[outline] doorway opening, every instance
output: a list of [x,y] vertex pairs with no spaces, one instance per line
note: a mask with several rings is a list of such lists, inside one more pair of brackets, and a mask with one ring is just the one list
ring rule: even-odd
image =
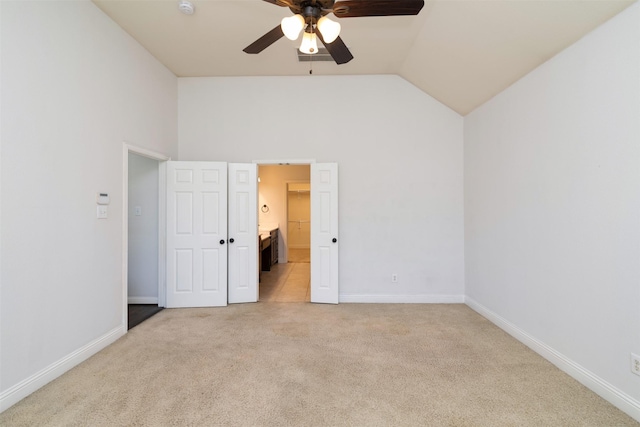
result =
[[310,204],[310,164],[300,165],[259,165],[258,202],[259,210],[260,262],[259,300],[263,302],[310,302],[310,285],[311,269],[310,246],[311,213]]
[[123,325],[130,329],[136,326],[162,310],[164,306],[162,287],[165,266],[162,252],[164,211],[160,209],[162,205],[164,161],[169,158],[153,152],[124,144],[124,159],[125,188],[124,197],[124,220],[123,297]]

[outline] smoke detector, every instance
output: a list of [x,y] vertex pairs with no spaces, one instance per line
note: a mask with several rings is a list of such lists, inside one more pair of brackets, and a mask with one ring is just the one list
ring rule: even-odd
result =
[[194,5],[190,2],[187,0],[180,0],[178,6],[179,10],[184,14],[188,15],[192,15],[194,13],[195,9]]

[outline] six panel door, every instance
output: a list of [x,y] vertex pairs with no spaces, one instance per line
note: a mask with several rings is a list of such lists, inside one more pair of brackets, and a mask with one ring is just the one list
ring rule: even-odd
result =
[[223,162],[203,162],[169,161],[167,165],[167,286],[166,307],[203,307],[227,305],[227,164]]
[[[229,303],[258,301],[257,164],[230,164],[228,172],[226,162],[169,161],[167,165],[167,284],[166,307],[196,307],[225,306]],[[338,304],[338,279],[338,172],[336,163],[311,164],[311,302]]]
[[338,168],[337,163],[319,163],[311,165],[311,302],[337,304],[339,299],[338,278],[338,250],[339,246],[338,237]]
[[228,299],[229,303],[236,303],[257,302],[259,289],[258,280],[258,227],[257,164],[250,164],[229,163],[229,207],[228,230],[229,244]]

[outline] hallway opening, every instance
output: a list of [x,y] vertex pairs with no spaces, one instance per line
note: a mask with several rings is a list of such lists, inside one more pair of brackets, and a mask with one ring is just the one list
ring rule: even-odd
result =
[[[265,261],[271,257],[260,255],[262,261],[259,288],[259,302],[310,302],[311,259],[310,254],[310,165],[260,165],[258,173],[260,177],[258,191],[259,203],[259,226],[260,232],[271,230],[271,240],[275,240],[267,250],[271,251],[273,261],[270,265],[265,265]],[[277,230],[275,239],[273,229]]]
[[126,144],[123,147],[123,166],[125,186],[123,201],[126,214],[123,244],[124,255],[123,296],[123,324],[130,329],[146,320],[163,309],[165,303],[161,299],[164,267],[164,257],[160,250],[163,234],[162,229],[163,213],[160,207],[164,188],[161,184],[161,177],[164,172],[163,162],[167,161],[169,158],[161,154]]
[[289,263],[279,263],[273,266],[269,272],[262,272],[262,279],[260,283],[260,296],[259,301],[264,302],[310,302],[310,274],[309,249],[289,249]]

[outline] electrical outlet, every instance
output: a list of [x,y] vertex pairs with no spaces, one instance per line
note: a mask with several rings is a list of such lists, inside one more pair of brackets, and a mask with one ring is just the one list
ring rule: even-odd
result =
[[393,275],[392,273],[391,279],[393,283],[396,283],[398,281],[398,277],[396,273],[394,273]]
[[640,375],[640,356],[637,355],[632,353],[631,356],[631,370],[634,374],[639,375]]

